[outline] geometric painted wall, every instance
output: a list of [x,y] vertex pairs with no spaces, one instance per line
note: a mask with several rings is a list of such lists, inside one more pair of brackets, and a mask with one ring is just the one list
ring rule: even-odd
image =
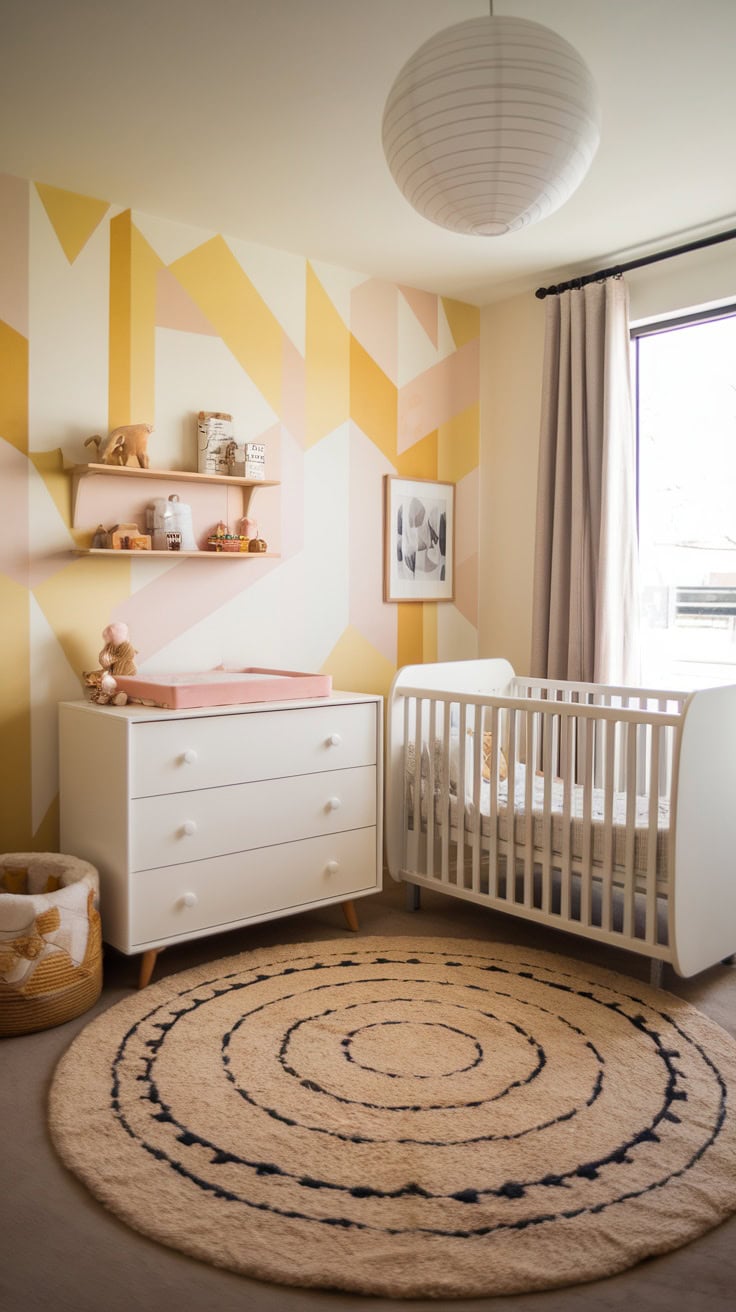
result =
[[[0,176],[0,602],[6,646],[0,700],[0,838],[5,850],[54,850],[58,847],[57,701],[81,696],[80,670],[96,667],[102,630],[113,618],[127,621],[140,670],[202,670],[226,661],[330,672],[335,688],[386,693],[396,668],[408,662],[476,656],[478,651],[479,309],[303,257],[165,221],[98,200],[18,178]],[[70,466],[90,459],[84,439],[127,422],[151,422],[150,463],[161,469],[196,468],[195,416],[199,409],[230,411],[238,438],[266,443],[269,477],[280,479],[280,488],[255,494],[260,498],[280,558],[234,563],[74,556],[70,549],[90,540],[71,525]],[[382,515],[385,474],[442,479],[456,484],[455,602],[451,603],[383,603]]]

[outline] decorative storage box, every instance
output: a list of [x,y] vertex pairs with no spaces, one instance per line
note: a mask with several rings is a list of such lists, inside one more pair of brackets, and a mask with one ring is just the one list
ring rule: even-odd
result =
[[200,473],[217,474],[231,474],[236,472],[232,467],[236,444],[233,439],[232,428],[232,416],[224,412],[198,412],[198,469]]
[[265,445],[260,443],[246,442],[243,449],[244,455],[244,476],[249,479],[260,480],[265,479]]

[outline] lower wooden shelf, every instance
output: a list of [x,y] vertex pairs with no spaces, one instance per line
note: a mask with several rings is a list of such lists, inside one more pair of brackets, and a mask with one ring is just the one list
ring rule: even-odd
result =
[[173,562],[181,558],[199,559],[203,558],[212,559],[245,560],[271,559],[280,558],[279,553],[267,552],[221,552],[206,550],[183,551],[157,550],[135,550],[100,548],[72,548],[72,554],[113,558],[144,559],[152,557],[169,559]]

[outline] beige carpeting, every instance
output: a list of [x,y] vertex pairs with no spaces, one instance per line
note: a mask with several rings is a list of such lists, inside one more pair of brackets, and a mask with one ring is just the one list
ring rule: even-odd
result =
[[388,1296],[445,1298],[524,1292],[598,1278],[691,1240],[736,1210],[736,1041],[681,999],[570,958],[477,940],[367,936],[245,952],[171,976],[92,1021],[63,1057],[50,1088],[51,1136],[62,1159],[113,1212],[142,1232],[205,1261],[265,1280]]
[[[98,1204],[59,1161],[49,1142],[46,1124],[46,1093],[57,1059],[94,1016],[122,998],[138,1008],[135,962],[107,953],[103,997],[91,1013],[52,1031],[3,1041],[0,1086],[5,1168],[0,1222],[4,1257],[0,1269],[0,1303],[4,1309],[67,1308],[151,1309],[174,1304],[190,1310],[313,1312],[317,1309],[354,1309],[367,1304],[356,1295],[267,1283],[214,1268],[139,1235]],[[558,1290],[489,1299],[438,1299],[454,1308],[556,1312],[563,1308],[718,1309],[733,1308],[736,1285],[736,1218],[731,1218],[682,1248],[611,1277]],[[359,903],[362,932],[346,941],[353,951],[369,936],[413,935],[421,940],[416,955],[433,951],[428,937],[472,938],[511,960],[504,943],[549,950],[625,973],[617,989],[648,1001],[646,962],[622,953],[608,951],[430,895],[416,915],[404,911],[401,891],[388,884],[382,895]],[[206,967],[231,952],[267,950],[287,944],[316,944],[318,959],[334,940],[346,940],[339,908],[329,908],[168,950],[157,965],[156,980],[194,965]],[[723,966],[687,982],[666,971],[665,989],[688,1000],[723,1027],[734,1029],[736,982],[734,968]],[[426,1039],[431,1027],[447,1041],[423,1047],[432,1064],[442,1053],[444,1075],[436,1067],[415,1072],[432,1077],[426,1084],[454,1079],[447,1068],[475,1063],[480,1036],[462,1025],[446,1028],[403,1018],[404,1038]],[[372,1078],[386,1086],[389,1058],[394,1079],[406,1080],[405,1047],[365,1024],[351,1040],[350,1054],[359,1061],[339,1060],[335,1069],[376,1067]],[[286,1280],[299,1279],[299,1245],[278,1255]],[[613,1162],[596,1178],[577,1177],[597,1190],[611,1184]],[[649,1090],[628,1087],[625,1101],[648,1106]],[[402,1305],[389,1295],[372,1300],[370,1305],[388,1309]],[[407,1267],[415,1269],[424,1261],[417,1249],[407,1249]],[[692,1133],[702,1133],[708,1122],[700,1099],[701,1113]],[[705,1186],[702,1200],[707,1211],[719,1206]],[[660,1070],[680,1059],[651,1056]],[[642,1028],[636,1031],[650,1050],[658,1045]],[[373,1248],[372,1267],[382,1265],[382,1248]],[[456,1208],[476,1210],[480,1203],[453,1201]],[[455,1278],[457,1264],[450,1263],[440,1278]],[[497,1046],[485,1041],[486,1063]],[[659,1152],[661,1142],[650,1141],[646,1151]],[[556,1015],[563,1013],[558,997],[571,997],[557,990]],[[513,1207],[525,1207],[524,1198],[509,1198]],[[566,1043],[584,1042],[570,1030]],[[456,1110],[428,1115],[456,1118]],[[439,1306],[423,1298],[412,1306]],[[419,1196],[420,1205],[444,1206]],[[545,1069],[527,1087],[546,1079]],[[559,1193],[563,1184],[542,1186]],[[283,1079],[296,1083],[279,1064]],[[319,1102],[327,1096],[308,1089]],[[680,1225],[680,1208],[672,1220]]]

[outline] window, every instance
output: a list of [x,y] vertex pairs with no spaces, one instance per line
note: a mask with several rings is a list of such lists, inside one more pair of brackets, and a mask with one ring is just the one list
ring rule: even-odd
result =
[[642,680],[645,685],[692,688],[736,681],[736,306],[714,312],[632,331],[637,401],[639,546],[642,595]]

